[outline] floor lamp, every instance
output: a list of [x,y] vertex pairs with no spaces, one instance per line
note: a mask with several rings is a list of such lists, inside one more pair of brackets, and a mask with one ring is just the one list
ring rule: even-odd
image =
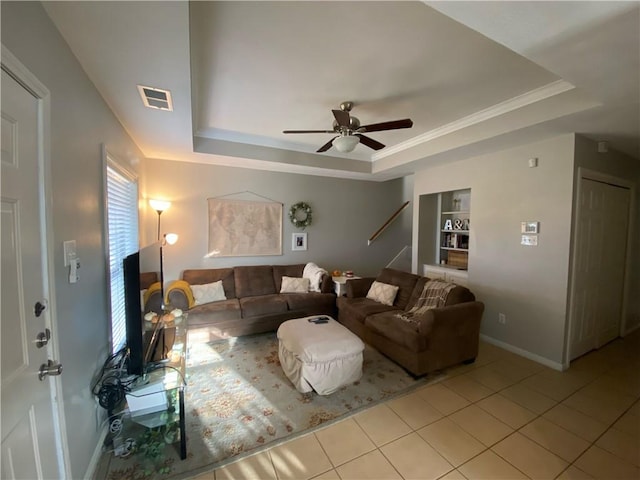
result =
[[166,210],[171,206],[171,202],[162,200],[150,199],[149,202],[150,206],[156,211],[158,215],[157,238],[158,242],[160,240],[161,222],[160,218],[162,213]]

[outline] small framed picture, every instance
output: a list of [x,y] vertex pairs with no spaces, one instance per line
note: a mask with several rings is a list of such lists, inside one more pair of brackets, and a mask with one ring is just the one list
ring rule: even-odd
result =
[[521,222],[521,233],[524,234],[538,234],[539,232],[539,222]]
[[303,251],[307,250],[307,233],[292,233],[292,251]]

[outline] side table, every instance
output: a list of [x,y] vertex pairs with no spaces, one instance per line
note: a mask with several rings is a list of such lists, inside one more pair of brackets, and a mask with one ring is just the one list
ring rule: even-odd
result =
[[332,277],[334,284],[334,290],[337,296],[342,296],[346,294],[346,283],[348,280],[360,278],[356,276],[349,277],[343,276],[334,276]]
[[[164,328],[175,328],[175,338],[172,349],[168,354],[167,359],[148,365],[146,373],[132,386],[131,391],[127,394],[128,406],[128,416],[130,421],[148,428],[165,427],[168,431],[177,422],[178,426],[180,445],[180,457],[183,461],[187,457],[186,442],[186,426],[184,400],[184,391],[186,387],[186,367],[187,313],[174,320],[174,326],[168,326]],[[135,412],[131,407],[136,404]]]

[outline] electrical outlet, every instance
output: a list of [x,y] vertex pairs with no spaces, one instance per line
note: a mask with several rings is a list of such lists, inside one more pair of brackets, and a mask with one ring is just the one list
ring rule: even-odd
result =
[[498,316],[498,323],[503,325],[506,324],[506,315],[503,313],[499,313]]

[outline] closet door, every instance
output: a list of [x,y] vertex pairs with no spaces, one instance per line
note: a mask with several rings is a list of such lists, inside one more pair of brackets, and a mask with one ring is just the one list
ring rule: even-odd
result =
[[570,361],[594,349],[598,348],[619,335],[622,309],[628,229],[630,194],[629,189],[589,179],[581,178],[578,218],[575,246],[574,281],[572,297],[570,343]]

